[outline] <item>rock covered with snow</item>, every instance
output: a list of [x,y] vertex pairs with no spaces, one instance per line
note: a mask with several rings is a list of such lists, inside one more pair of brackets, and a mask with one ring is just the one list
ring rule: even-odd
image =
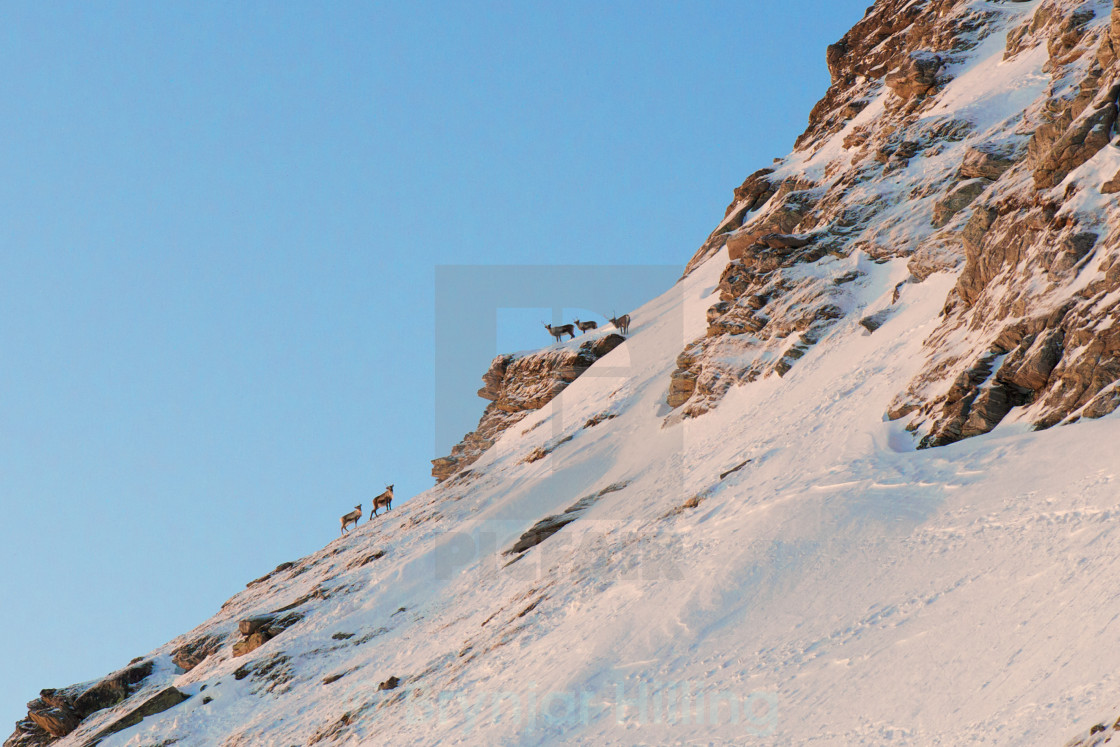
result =
[[[1042,427],[1106,414],[1116,407],[1120,352],[1112,325],[1117,313],[1120,206],[1103,196],[1113,191],[1120,150],[1114,145],[1120,78],[1116,57],[1120,7],[1108,1],[1052,0],[1028,5],[946,0],[938,2],[880,2],[827,54],[834,84],[811,114],[810,126],[779,167],[752,175],[726,213],[743,217],[738,228],[722,224],[696,255],[701,259],[726,246],[731,258],[706,337],[687,346],[669,383],[668,404],[689,417],[709,411],[732,385],[784,372],[836,325],[864,314],[841,290],[855,262],[909,258],[912,283],[944,270],[959,272],[956,288],[947,297],[940,326],[927,338],[925,368],[886,409],[892,418],[904,418],[923,446],[937,446],[989,431],[1007,417]],[[812,236],[814,252],[773,252],[758,237],[774,231]],[[785,308],[772,301],[796,292]]]
[[483,377],[484,384],[477,395],[492,402],[486,408],[475,431],[468,433],[449,455],[432,461],[432,474],[439,483],[466,469],[491,447],[504,431],[519,422],[528,414],[546,405],[598,360],[623,342],[625,338],[613,332],[601,331],[579,337],[579,342],[561,343],[533,353],[516,355],[510,354],[497,356]]

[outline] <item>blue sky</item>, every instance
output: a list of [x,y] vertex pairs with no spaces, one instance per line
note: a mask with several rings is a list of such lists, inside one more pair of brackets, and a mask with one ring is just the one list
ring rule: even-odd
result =
[[[787,152],[828,83],[823,50],[862,16],[866,1],[473,3],[37,2],[0,4],[0,168],[0,502],[0,591],[7,610],[0,623],[0,737],[38,691],[103,675],[201,622],[248,581],[335,538],[339,515],[393,481],[404,499],[431,486],[429,462],[474,425],[484,403],[472,396],[487,361],[498,352],[548,343],[538,320],[556,301],[499,312],[496,329],[462,338],[466,363],[436,380],[436,271],[447,265],[637,265],[652,269],[623,289],[589,290],[570,312],[592,317],[635,305],[663,290],[718,221],[742,178]],[[435,401],[454,401],[436,431]]]

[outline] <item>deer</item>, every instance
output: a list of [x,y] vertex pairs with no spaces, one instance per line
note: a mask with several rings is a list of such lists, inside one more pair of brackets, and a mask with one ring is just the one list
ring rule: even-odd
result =
[[569,324],[557,326],[542,322],[551,335],[559,342],[564,334],[570,335],[570,339],[574,339],[574,329],[572,324]]
[[573,323],[582,333],[584,333],[590,330],[597,329],[597,323],[593,321],[582,322],[578,319],[575,319]]
[[373,499],[372,506],[373,512],[369,520],[378,515],[377,512],[379,508],[384,507],[387,511],[391,509],[391,504],[393,497],[393,491],[394,485],[390,484],[382,494]]
[[610,318],[609,320],[623,335],[628,334],[628,330],[630,322],[630,317],[628,313],[618,318]]
[[347,533],[347,527],[352,524],[356,527],[362,515],[361,503],[355,506],[355,510],[346,514],[341,517],[342,534]]

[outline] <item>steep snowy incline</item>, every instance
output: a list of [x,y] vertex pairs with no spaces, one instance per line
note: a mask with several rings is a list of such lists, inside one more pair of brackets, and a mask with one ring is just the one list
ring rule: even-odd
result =
[[[827,54],[834,82],[789,158],[750,177],[679,283],[632,315],[631,335],[615,347],[609,329],[536,353],[531,395],[436,465],[441,484],[249,585],[210,620],[104,680],[42,693],[5,747],[102,745],[535,744],[1059,745],[1120,706],[1120,496],[1117,489],[1120,388],[1120,211],[1104,179],[1120,165],[1114,137],[1120,93],[1120,0],[882,0]],[[600,351],[571,370],[585,341]]]
[[[1120,602],[1111,584],[1120,550],[1116,488],[1116,418],[1036,434],[1011,429],[939,449],[915,452],[908,433],[881,418],[883,398],[920,363],[920,344],[954,278],[943,273],[904,290],[898,313],[871,336],[856,322],[842,325],[785,377],[734,389],[721,407],[703,418],[663,428],[665,375],[675,363],[668,352],[699,327],[721,265],[718,257],[663,297],[635,313],[634,335],[545,408],[505,435],[476,465],[476,479],[444,483],[233,598],[213,620],[155,652],[150,692],[172,684],[191,698],[104,741],[102,745],[198,744],[414,743],[418,744],[661,743],[700,739],[719,744],[1052,744],[1115,702],[1120,656],[1113,645]],[[229,655],[236,621],[291,605],[302,618],[243,658]],[[509,565],[505,551],[536,521],[599,494],[581,516]],[[227,643],[185,674],[169,662],[172,652],[209,634]],[[904,263],[867,264],[870,293],[890,293]],[[77,746],[118,714],[111,708],[56,744]],[[559,443],[546,458],[526,462],[539,445]],[[609,409],[618,416],[585,428],[585,422]],[[395,675],[396,689],[376,689]]]

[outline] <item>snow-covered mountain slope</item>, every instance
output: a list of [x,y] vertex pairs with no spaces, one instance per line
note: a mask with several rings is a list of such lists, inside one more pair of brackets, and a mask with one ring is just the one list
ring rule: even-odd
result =
[[1092,729],[1120,701],[1120,593],[1113,582],[1120,573],[1119,419],[1111,405],[1120,369],[1112,339],[1119,290],[1115,204],[1104,183],[1120,165],[1113,137],[1120,7],[1101,1],[883,0],[827,55],[834,82],[789,158],[744,182],[723,221],[668,292],[632,313],[630,336],[616,347],[609,328],[491,368],[483,393],[496,404],[454,459],[437,463],[442,483],[252,584],[206,622],[105,680],[42,693],[7,745],[81,745],[542,744],[1055,745]]

